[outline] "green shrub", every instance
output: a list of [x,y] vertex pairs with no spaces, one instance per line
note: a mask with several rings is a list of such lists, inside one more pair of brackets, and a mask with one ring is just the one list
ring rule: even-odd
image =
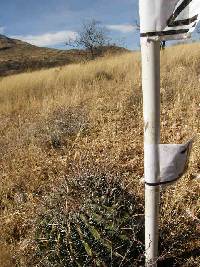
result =
[[[38,262],[38,266],[103,266],[132,266],[135,261],[135,267],[143,261],[143,237],[144,225],[142,212],[143,210],[140,200],[126,192],[118,182],[114,181],[110,181],[104,177],[90,177],[74,182],[54,193],[52,197],[47,201],[46,212],[38,217],[36,228],[36,242],[37,246],[35,258]],[[74,198],[76,193],[80,203],[69,210],[66,206],[67,199]]]

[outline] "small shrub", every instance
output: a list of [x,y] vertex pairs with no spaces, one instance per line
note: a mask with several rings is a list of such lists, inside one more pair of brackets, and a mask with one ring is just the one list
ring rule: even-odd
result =
[[[118,182],[110,182],[104,177],[88,177],[87,179],[83,179],[71,184],[67,192],[63,189],[59,192],[57,192],[49,202],[47,211],[39,217],[36,224],[36,240],[37,248],[35,258],[40,262],[38,266],[131,266],[135,262],[135,266],[143,260],[143,217],[141,214],[142,208],[139,200],[124,190]],[[72,209],[70,211],[66,209],[66,201],[77,192],[79,192],[79,198],[81,202],[78,208]]]
[[95,79],[98,80],[112,80],[113,79],[113,75],[112,74],[102,70],[103,71],[98,71],[95,75]]

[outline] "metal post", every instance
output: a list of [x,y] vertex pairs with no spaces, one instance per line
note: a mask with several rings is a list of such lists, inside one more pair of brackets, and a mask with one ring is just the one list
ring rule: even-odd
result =
[[149,41],[145,38],[141,38],[142,66],[143,97],[144,130],[144,162],[145,184],[145,246],[146,266],[151,267],[157,267],[158,249],[159,216],[159,198],[160,196],[159,185],[154,185],[159,182],[159,154],[158,145],[160,142],[160,41]]

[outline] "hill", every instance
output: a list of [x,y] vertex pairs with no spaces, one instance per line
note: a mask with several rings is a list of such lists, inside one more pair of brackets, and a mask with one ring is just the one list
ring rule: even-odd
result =
[[[27,71],[31,71],[40,69],[66,65],[74,63],[77,63],[88,60],[89,56],[87,52],[83,50],[72,49],[70,50],[62,50],[38,47],[19,40],[9,38],[3,35],[0,35],[0,76],[3,76],[22,72]],[[105,49],[104,54],[108,53],[112,54],[114,53],[118,53],[126,51],[126,49],[118,47],[110,47]]]
[[[140,53],[128,53],[118,56],[103,58],[83,64],[75,64],[63,67],[3,77],[0,81],[0,204],[0,266],[24,267],[31,266],[111,266],[110,262],[114,262],[113,266],[144,266],[144,215],[144,186],[141,181],[143,174],[143,130]],[[191,267],[200,265],[199,249],[200,245],[199,237],[200,225],[199,195],[200,189],[199,179],[200,171],[200,130],[199,117],[200,107],[199,80],[200,44],[174,46],[162,52],[161,73],[161,139],[162,143],[184,143],[193,136],[196,136],[187,173],[175,184],[161,190],[161,214],[160,223],[159,266]]]

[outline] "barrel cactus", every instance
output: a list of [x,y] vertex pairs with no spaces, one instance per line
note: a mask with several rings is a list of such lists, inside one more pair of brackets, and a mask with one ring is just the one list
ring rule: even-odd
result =
[[[131,195],[116,181],[111,180],[104,177],[89,177],[89,178],[71,182],[70,187],[74,189],[64,188],[60,194],[53,197],[46,212],[40,216],[36,223],[36,236],[35,238],[37,246],[35,258],[38,260],[37,266],[66,266],[70,267],[97,266],[140,266],[143,259],[143,229],[144,225],[143,220],[143,210],[141,200]],[[67,209],[66,200],[79,197],[80,205],[75,204],[73,208]],[[76,192],[79,192],[77,197]]]

